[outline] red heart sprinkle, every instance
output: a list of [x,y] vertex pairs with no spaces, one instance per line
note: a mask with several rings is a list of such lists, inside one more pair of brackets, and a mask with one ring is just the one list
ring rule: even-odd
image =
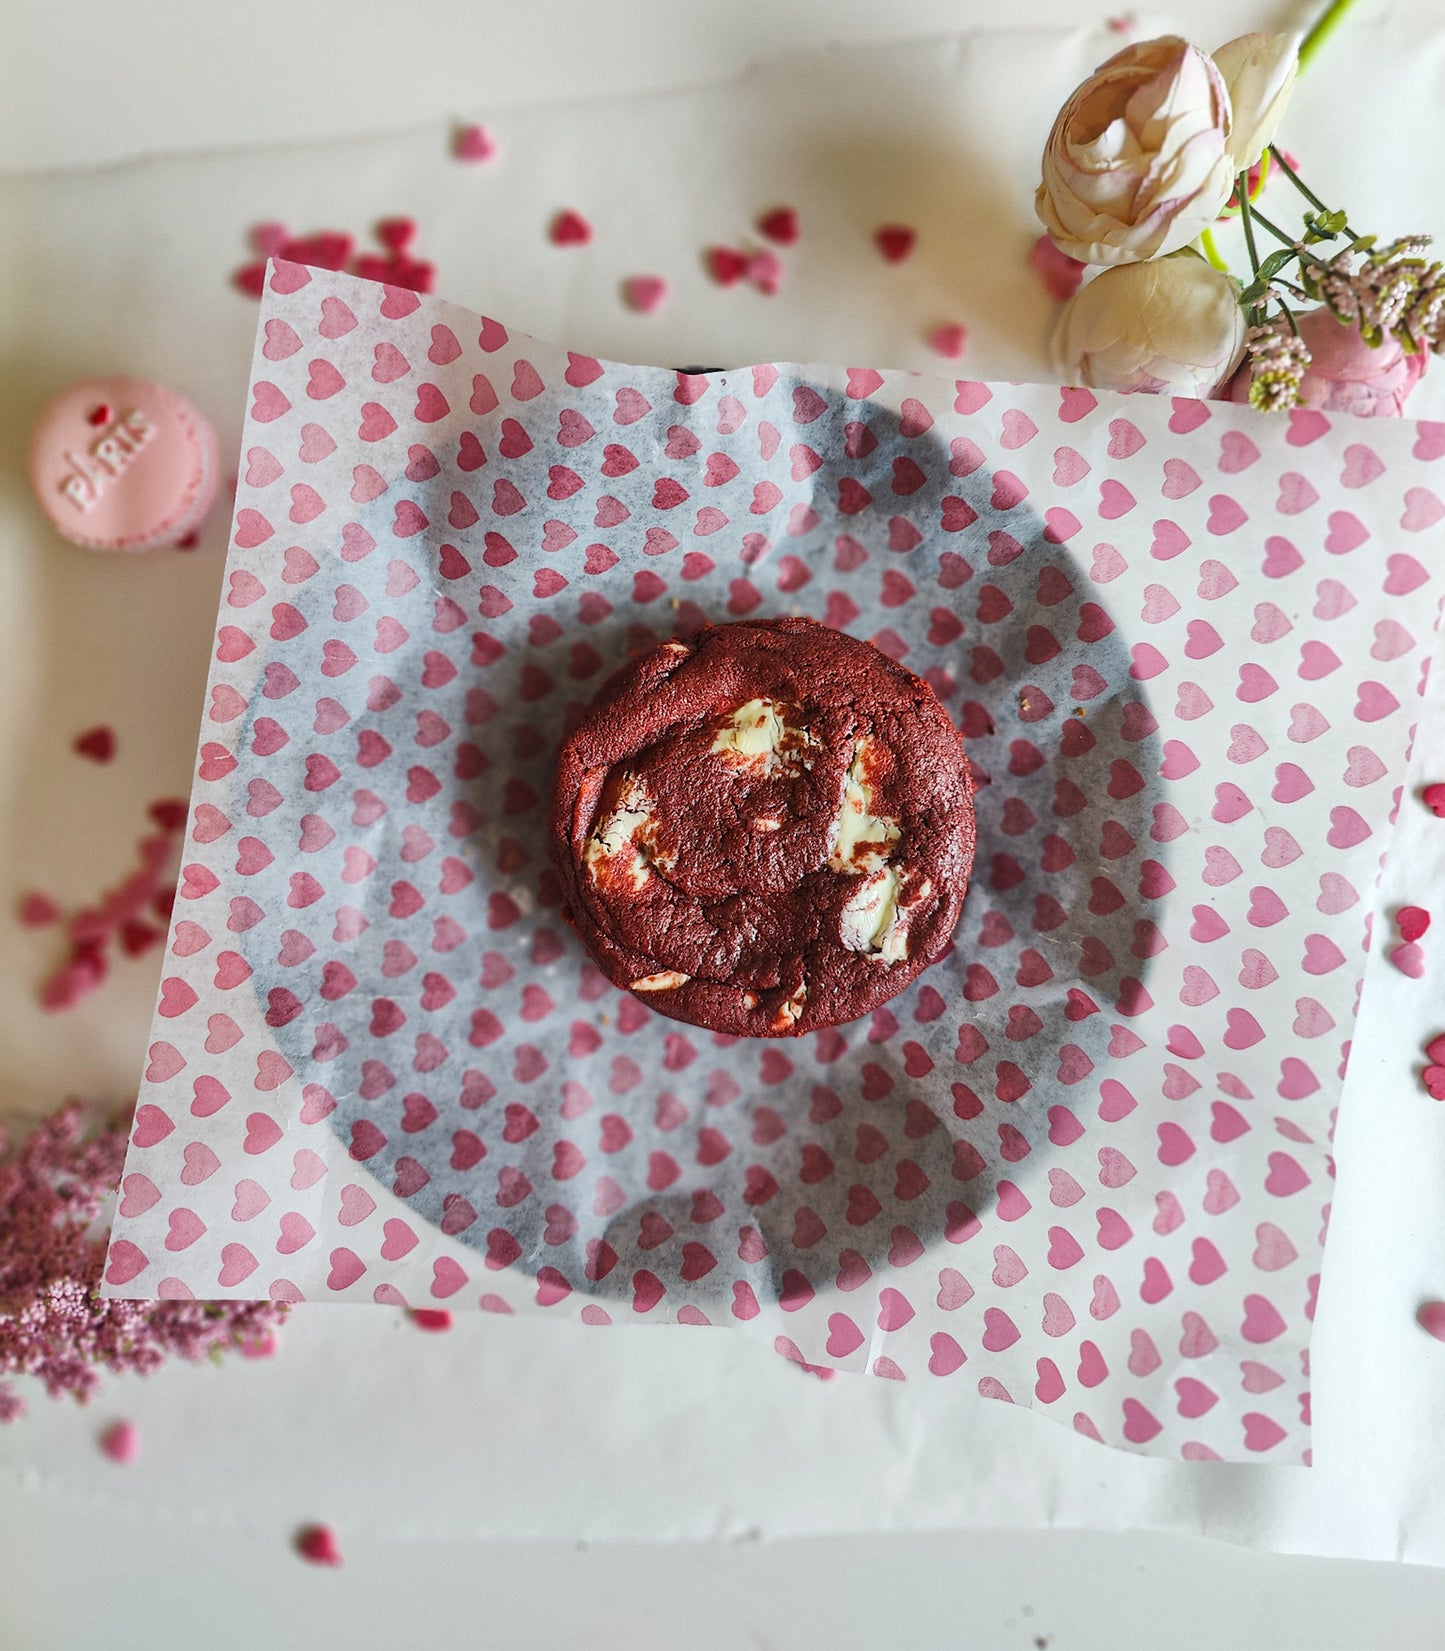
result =
[[1040,278],[1051,297],[1061,302],[1071,298],[1081,284],[1086,265],[1062,252],[1048,235],[1040,235],[1030,250],[1027,261]]
[[79,754],[85,756],[98,763],[107,763],[114,757],[116,748],[116,737],[113,730],[107,725],[99,725],[77,736],[73,743],[73,749]]
[[799,224],[796,210],[788,206],[783,206],[766,213],[757,220],[758,231],[766,238],[782,245],[792,245],[799,239]]
[[157,799],[150,805],[147,812],[150,818],[166,833],[175,833],[183,829],[187,818],[187,805],[184,800],[175,798]]
[[648,314],[655,312],[665,301],[668,295],[668,284],[664,278],[656,275],[639,275],[626,278],[622,284],[623,297],[628,306],[639,313]]
[[1401,939],[1408,943],[1418,940],[1429,928],[1431,920],[1430,913],[1422,907],[1410,905],[1401,907],[1395,916]]
[[110,422],[112,417],[112,410],[107,404],[98,404],[88,415],[88,422],[95,427],[100,427]]
[[1432,811],[1437,817],[1445,818],[1445,783],[1435,783],[1425,787],[1422,793],[1422,800]]
[[956,360],[962,357],[965,349],[967,334],[963,324],[951,323],[938,327],[928,334],[927,342],[932,350],[945,359]]
[[452,1327],[453,1319],[452,1313],[446,1309],[418,1308],[412,1310],[410,1316],[419,1329],[430,1332],[439,1332],[448,1330]]
[[553,220],[550,231],[550,239],[558,246],[586,244],[592,237],[591,225],[576,211],[568,209],[559,213]]
[[53,899],[43,893],[31,892],[22,897],[18,910],[18,918],[23,927],[41,927],[50,925],[59,920],[61,913],[60,909]]
[[235,271],[232,277],[233,284],[241,291],[249,296],[259,298],[264,290],[266,267],[265,262],[255,262]]
[[916,231],[908,226],[894,224],[881,226],[875,233],[874,241],[885,260],[890,263],[898,263],[908,257],[916,243]]
[[470,124],[457,131],[454,143],[454,152],[458,160],[471,163],[479,163],[491,159],[496,153],[495,142],[485,128],[478,124]]
[[295,1546],[301,1557],[311,1563],[339,1566],[344,1563],[335,1533],[330,1526],[316,1525],[303,1528],[295,1537]]
[[715,246],[706,250],[705,259],[708,272],[715,281],[724,286],[734,285],[744,276],[748,266],[748,257],[733,247]]
[[417,228],[415,220],[408,217],[384,219],[376,225],[376,239],[396,253],[403,253],[415,239]]

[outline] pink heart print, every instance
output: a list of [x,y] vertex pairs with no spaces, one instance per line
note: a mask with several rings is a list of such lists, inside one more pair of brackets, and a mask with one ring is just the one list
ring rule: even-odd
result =
[[[281,264],[264,297],[263,335],[174,932],[111,1259],[112,1289],[141,1289],[157,1267],[192,1290],[421,1302],[621,1320],[747,1323],[820,1368],[832,1361],[1055,1408],[1101,1439],[1159,1453],[1297,1460],[1308,1438],[1289,1390],[1208,1383],[1182,1414],[1181,1364],[1219,1345],[1284,1366],[1307,1347],[1308,1320],[1274,1285],[1288,1247],[1317,1269],[1329,1126],[1360,957],[1359,877],[1374,875],[1419,673],[1421,588],[1437,575],[1400,542],[1420,461],[1370,434],[1382,470],[1361,483],[1356,517],[1384,554],[1371,582],[1342,519],[1305,534],[1357,440],[1295,420],[1271,436],[1237,410],[843,369],[807,383],[771,366],[712,374],[612,366],[417,295]],[[925,677],[963,728],[979,777],[980,854],[953,952],[869,1020],[793,1043],[724,1045],[611,988],[570,938],[540,844],[558,732],[626,654],[707,622],[797,611],[848,627]],[[1300,1138],[1259,1127],[1249,1101],[1279,1088]],[[1354,606],[1377,644],[1366,664],[1328,628]]]

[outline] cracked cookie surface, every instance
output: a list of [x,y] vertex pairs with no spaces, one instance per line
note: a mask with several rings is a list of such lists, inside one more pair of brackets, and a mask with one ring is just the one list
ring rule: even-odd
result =
[[721,1032],[757,1036],[795,1035],[854,1019],[891,998],[948,948],[976,847],[972,787],[961,738],[929,686],[874,647],[805,618],[725,624],[661,646],[612,677],[561,750],[553,799],[551,851],[564,888],[567,916],[606,976],[667,1015]]

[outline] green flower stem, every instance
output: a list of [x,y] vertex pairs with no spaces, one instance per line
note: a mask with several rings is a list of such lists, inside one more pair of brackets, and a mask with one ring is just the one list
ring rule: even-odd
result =
[[1303,39],[1298,52],[1299,68],[1302,72],[1338,26],[1353,4],[1355,0],[1332,0],[1332,2],[1316,20]]
[[1296,238],[1289,235],[1262,214],[1256,209],[1252,207],[1243,215],[1247,224],[1251,220],[1271,234],[1285,245],[1295,249],[1302,260],[1307,260],[1322,268],[1327,268],[1328,261],[1321,258],[1307,248],[1297,246]]
[[[1241,173],[1236,180],[1236,191],[1239,203],[1240,221],[1244,234],[1251,272],[1257,284],[1259,276],[1259,260],[1253,231],[1252,211],[1248,196],[1248,173]],[[1256,302],[1246,306],[1246,320],[1250,327],[1264,325],[1267,305],[1263,302]]]
[[1304,182],[1300,176],[1284,157],[1276,146],[1271,145],[1268,152],[1294,185],[1319,212],[1328,212],[1330,208]]
[[[1330,209],[1305,183],[1303,179],[1285,159],[1276,146],[1271,146],[1268,153],[1297,189],[1318,212],[1327,213]],[[1353,240],[1357,238],[1347,223],[1342,232],[1348,239]]]
[[[1252,274],[1257,279],[1259,275],[1259,261],[1253,229],[1253,220],[1256,215],[1248,197],[1248,180],[1247,173],[1241,173],[1237,181],[1236,188],[1239,204],[1241,226],[1243,230]],[[1269,226],[1265,220],[1261,219],[1267,229]]]

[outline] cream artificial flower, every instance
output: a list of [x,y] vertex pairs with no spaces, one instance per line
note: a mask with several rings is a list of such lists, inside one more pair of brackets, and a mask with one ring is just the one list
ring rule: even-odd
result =
[[1066,100],[1045,145],[1035,211],[1061,251],[1088,264],[1117,265],[1165,256],[1191,243],[1217,219],[1232,191],[1236,175],[1253,164],[1274,133],[1293,85],[1296,48],[1292,37],[1253,34],[1230,42],[1211,58],[1176,35],[1133,44],[1111,58]]
[[1116,391],[1165,393],[1205,399],[1235,370],[1244,350],[1246,323],[1235,281],[1190,252],[1106,269],[1086,283],[1062,311],[1054,341],[1055,365],[1063,381]]

